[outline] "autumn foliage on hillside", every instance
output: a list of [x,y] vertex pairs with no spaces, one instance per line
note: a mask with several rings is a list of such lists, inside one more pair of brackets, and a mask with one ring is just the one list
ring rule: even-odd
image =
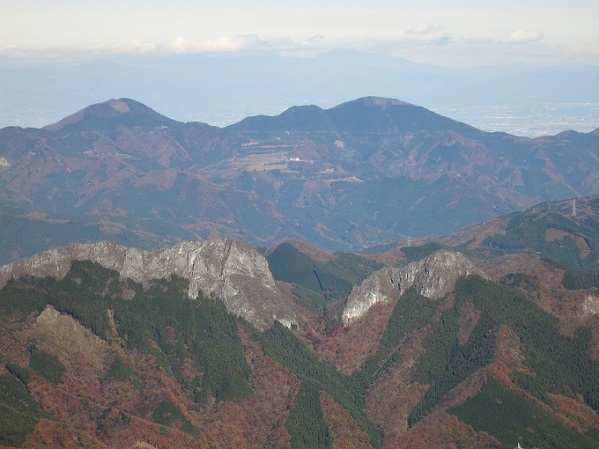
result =
[[[219,299],[201,294],[193,300],[186,297],[187,281],[176,276],[139,285],[91,262],[76,262],[64,280],[29,278],[12,280],[0,292],[0,446],[32,448],[210,448],[350,449],[478,448],[499,449],[512,440],[533,442],[542,449],[563,440],[545,429],[558,428],[570,437],[572,449],[597,448],[598,362],[590,357],[592,336],[587,326],[564,326],[564,317],[574,314],[574,306],[558,305],[556,291],[574,303],[581,294],[560,287],[559,269],[529,256],[528,273],[514,273],[515,258],[505,256],[502,263],[485,262],[490,279],[474,276],[459,279],[452,293],[433,301],[412,288],[394,301],[377,304],[352,325],[343,327],[335,319],[335,303],[324,309],[311,303],[307,320],[288,328],[279,323],[264,331],[228,313]],[[498,418],[483,411],[513,406],[520,420],[529,421],[538,434],[520,436],[521,428],[502,416],[511,433],[503,432],[492,424]],[[547,274],[548,285],[538,281]]]

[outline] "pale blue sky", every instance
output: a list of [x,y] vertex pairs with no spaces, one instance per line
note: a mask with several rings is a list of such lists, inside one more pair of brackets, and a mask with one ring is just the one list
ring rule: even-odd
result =
[[444,65],[474,65],[520,62],[565,63],[577,62],[599,64],[599,2],[595,0],[530,0],[487,3],[467,0],[447,2],[429,0],[411,1],[292,1],[256,0],[252,2],[228,0],[192,1],[60,0],[53,1],[19,0],[0,0],[0,56],[58,56],[76,53],[179,52],[225,52],[274,51],[285,54],[309,55],[339,47],[347,47],[402,56],[413,60]]

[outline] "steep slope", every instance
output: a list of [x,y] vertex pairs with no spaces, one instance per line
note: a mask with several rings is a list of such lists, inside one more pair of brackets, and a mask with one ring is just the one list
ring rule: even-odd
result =
[[[344,327],[325,325],[336,312],[319,307],[305,308],[274,280],[265,257],[252,248],[232,240],[184,243],[151,253],[106,242],[52,250],[0,269],[0,366],[6,368],[0,379],[0,439],[10,447],[36,447],[53,438],[57,447],[74,438],[84,447],[289,447],[338,447],[344,444],[375,448],[423,448],[441,444],[470,448],[511,448],[515,440],[527,447],[549,448],[559,446],[581,449],[598,447],[597,391],[599,367],[594,321],[599,315],[580,306],[595,291],[591,288],[568,294],[559,277],[560,269],[529,253],[479,261],[449,249],[438,250],[400,267],[385,267],[371,274],[333,307],[346,302]],[[286,245],[320,266],[295,263],[300,256],[292,251],[289,261],[294,270],[323,270],[340,275],[337,256],[292,241]],[[416,249],[405,258],[417,259]]]
[[[487,221],[467,227],[453,234],[442,236],[429,236],[409,239],[410,246],[406,246],[404,241],[370,249],[366,252],[378,260],[402,260],[416,255],[421,257],[432,249],[438,249],[444,246],[457,248],[465,253],[481,259],[523,252],[532,252],[548,259],[568,270],[582,271],[591,274],[596,273],[599,266],[598,239],[597,230],[599,226],[599,196],[594,194],[586,196],[538,204],[525,210],[495,217]],[[386,253],[374,254],[376,251],[386,251]]]
[[328,253],[297,241],[286,241],[269,250],[266,255],[267,261],[275,279],[292,284],[293,286],[292,292],[296,295],[315,304],[323,305],[332,301],[347,297],[353,286],[359,283],[375,270],[382,267],[382,265],[364,257],[349,253]]
[[517,252],[525,250],[534,250],[545,257],[556,261],[571,269],[587,271],[592,273],[599,274],[599,236],[597,232],[599,225],[599,195],[587,196],[566,201],[541,204],[523,212],[514,213],[507,216],[505,230],[498,235],[486,237],[476,248],[481,252],[490,250],[512,252]]
[[419,295],[432,299],[440,299],[451,292],[456,281],[461,277],[476,274],[485,276],[475,265],[459,253],[441,250],[419,261],[411,263],[401,268],[394,268],[388,267],[376,272],[351,291],[344,309],[342,317],[343,323],[347,324],[363,316],[371,307],[380,302],[394,302],[408,290],[413,287]]
[[[0,437],[8,446],[47,447],[51,438],[56,438],[56,447],[60,447],[64,438],[80,434],[79,447],[199,447],[258,447],[264,444],[285,418],[298,384],[278,367],[264,357],[257,345],[244,336],[238,320],[227,312],[222,302],[201,295],[196,302],[187,298],[187,283],[178,278],[154,281],[146,288],[128,281],[119,281],[117,273],[90,262],[75,262],[63,280],[32,278],[14,281],[0,291],[2,365],[5,361],[8,372],[2,375],[2,385],[7,387],[5,395],[0,395]],[[22,401],[39,404],[44,412],[34,409],[22,412],[28,421],[6,420],[11,414],[12,397],[18,393]],[[5,440],[7,434],[15,435],[12,441]],[[132,289],[136,294],[132,299],[129,294]]]
[[183,242],[173,247],[154,252],[148,252],[133,248],[122,247],[110,242],[57,248],[38,254],[32,258],[0,267],[0,287],[6,285],[10,279],[26,276],[35,277],[50,276],[60,280],[70,271],[73,261],[90,260],[119,273],[122,277],[146,285],[153,279],[163,279],[174,275],[190,280],[187,294],[192,300],[200,294],[215,295],[223,300],[229,312],[243,317],[262,329],[277,319],[287,325],[297,324],[299,313],[293,302],[275,283],[264,257],[247,245],[231,240],[206,242]]

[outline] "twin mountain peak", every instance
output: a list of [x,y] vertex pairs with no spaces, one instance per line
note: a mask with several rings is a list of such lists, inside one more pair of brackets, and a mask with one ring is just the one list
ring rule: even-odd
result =
[[[89,106],[53,124],[47,126],[43,129],[51,131],[57,131],[69,126],[73,127],[91,125],[96,126],[100,123],[107,122],[122,123],[124,118],[130,124],[135,124],[141,126],[164,126],[182,124],[159,113],[139,102],[128,98],[119,98]],[[286,122],[290,119],[301,117],[308,120],[313,119],[321,119],[327,115],[334,116],[345,111],[361,114],[367,111],[374,112],[385,111],[393,107],[404,107],[412,110],[423,109],[399,100],[379,97],[366,97],[347,102],[328,110],[315,106],[295,106],[290,108],[277,117],[269,117],[263,116],[249,117],[231,127],[243,129],[267,118],[272,122]]]

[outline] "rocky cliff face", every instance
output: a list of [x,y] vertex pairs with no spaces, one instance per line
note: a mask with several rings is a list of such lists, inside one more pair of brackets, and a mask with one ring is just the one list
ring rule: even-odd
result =
[[0,289],[9,279],[26,276],[63,278],[68,272],[73,260],[91,260],[107,268],[117,270],[123,279],[129,278],[145,284],[152,279],[167,278],[173,274],[190,280],[188,295],[193,300],[201,289],[206,295],[212,293],[221,298],[230,312],[242,317],[261,328],[267,327],[275,321],[279,321],[288,326],[297,322],[298,311],[293,300],[276,285],[265,258],[252,247],[229,239],[212,241],[184,241],[172,247],[153,252],[120,246],[108,241],[51,249],[28,259],[0,267]]
[[421,260],[411,263],[405,267],[399,268],[386,267],[374,273],[360,285],[353,288],[343,312],[342,319],[345,325],[361,317],[375,304],[379,302],[391,302],[398,299],[405,291],[414,286],[419,293],[427,298],[438,299],[451,292],[457,279],[470,274],[478,274],[484,277],[484,273],[460,253],[444,250],[440,250]]

